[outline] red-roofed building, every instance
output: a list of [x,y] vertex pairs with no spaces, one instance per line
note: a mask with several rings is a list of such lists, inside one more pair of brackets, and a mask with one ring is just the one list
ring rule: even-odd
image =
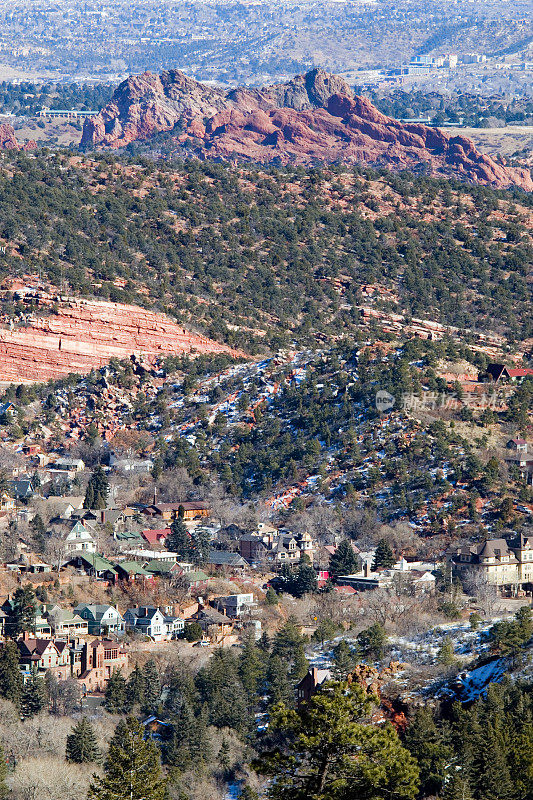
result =
[[533,377],[533,369],[527,368],[507,368],[504,372],[504,377],[506,373],[506,375],[512,380],[522,379],[530,376]]
[[340,595],[344,596],[348,596],[353,595],[358,593],[352,586],[344,585],[342,586],[335,586],[335,592]]
[[493,363],[488,365],[485,373],[480,373],[480,379],[483,380],[487,378],[495,382],[504,381],[520,382],[529,377],[533,377],[533,368],[521,368],[509,367],[509,368],[502,364]]
[[171,532],[170,528],[164,528],[162,529],[147,529],[142,531],[142,535],[145,540],[151,545],[159,544],[163,544],[170,533]]

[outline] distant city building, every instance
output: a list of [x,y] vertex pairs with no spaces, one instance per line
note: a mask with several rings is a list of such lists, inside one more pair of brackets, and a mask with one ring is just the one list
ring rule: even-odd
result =
[[83,119],[95,116],[100,112],[93,110],[82,111],[80,110],[56,109],[51,109],[47,107],[43,107],[37,114],[38,117],[52,119],[56,118],[65,119]]

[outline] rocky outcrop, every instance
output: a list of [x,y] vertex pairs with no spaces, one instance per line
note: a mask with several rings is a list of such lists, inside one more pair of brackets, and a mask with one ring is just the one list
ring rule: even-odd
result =
[[313,70],[284,84],[258,89],[237,88],[228,92],[201,84],[178,71],[168,71],[159,76],[148,73],[131,77],[117,88],[111,102],[96,116],[85,121],[81,147],[104,146],[118,148],[137,140],[148,140],[159,132],[171,132],[177,150],[203,158],[227,159],[267,163],[272,161],[305,165],[320,162],[361,163],[401,170],[408,169],[434,175],[455,176],[469,181],[500,187],[519,186],[528,191],[533,190],[530,170],[505,166],[478,151],[471,140],[419,124],[403,124],[383,115],[366,98],[354,96],[348,85],[339,77],[320,70]]
[[72,298],[60,304],[56,311],[47,316],[32,319],[23,327],[0,327],[0,381],[44,381],[73,373],[84,374],[107,363],[112,357],[127,358],[133,354],[142,355],[149,361],[172,354],[225,352],[235,355],[240,355],[224,345],[186,330],[164,315],[138,307],[114,303]]
[[13,126],[3,122],[0,126],[0,150],[12,149],[15,150],[25,149],[26,150],[33,149],[37,146],[35,141],[31,140],[23,144],[18,142]]

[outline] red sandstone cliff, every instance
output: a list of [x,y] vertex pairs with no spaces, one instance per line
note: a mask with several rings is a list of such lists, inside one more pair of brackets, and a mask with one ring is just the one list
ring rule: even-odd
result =
[[107,363],[111,357],[126,358],[134,353],[150,359],[171,354],[228,352],[234,355],[238,353],[219,343],[186,330],[164,315],[133,306],[82,299],[71,299],[59,307],[57,313],[37,318],[27,327],[14,328],[0,327],[0,381],[43,381],[73,373],[86,373]]
[[117,148],[136,140],[149,140],[155,133],[172,131],[176,147],[185,147],[202,158],[236,159],[260,162],[280,161],[284,163],[309,164],[317,161],[357,163],[420,171],[435,175],[451,175],[471,181],[503,188],[515,185],[532,192],[533,182],[529,170],[502,165],[477,151],[471,140],[419,124],[402,124],[383,115],[365,98],[354,96],[349,87],[341,78],[318,69],[283,84],[259,89],[240,88],[228,92],[203,85],[176,71],[163,72],[160,77],[148,73],[131,77],[117,88],[111,102],[95,117],[85,120],[81,147],[106,146]]

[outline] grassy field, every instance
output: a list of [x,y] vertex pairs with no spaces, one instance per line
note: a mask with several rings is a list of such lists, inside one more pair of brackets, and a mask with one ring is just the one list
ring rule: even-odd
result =
[[533,126],[520,126],[516,125],[503,128],[492,128],[488,129],[476,128],[462,128],[457,130],[460,134],[472,139],[476,145],[481,151],[494,157],[499,154],[506,158],[511,157],[518,153],[529,163],[533,163]]

